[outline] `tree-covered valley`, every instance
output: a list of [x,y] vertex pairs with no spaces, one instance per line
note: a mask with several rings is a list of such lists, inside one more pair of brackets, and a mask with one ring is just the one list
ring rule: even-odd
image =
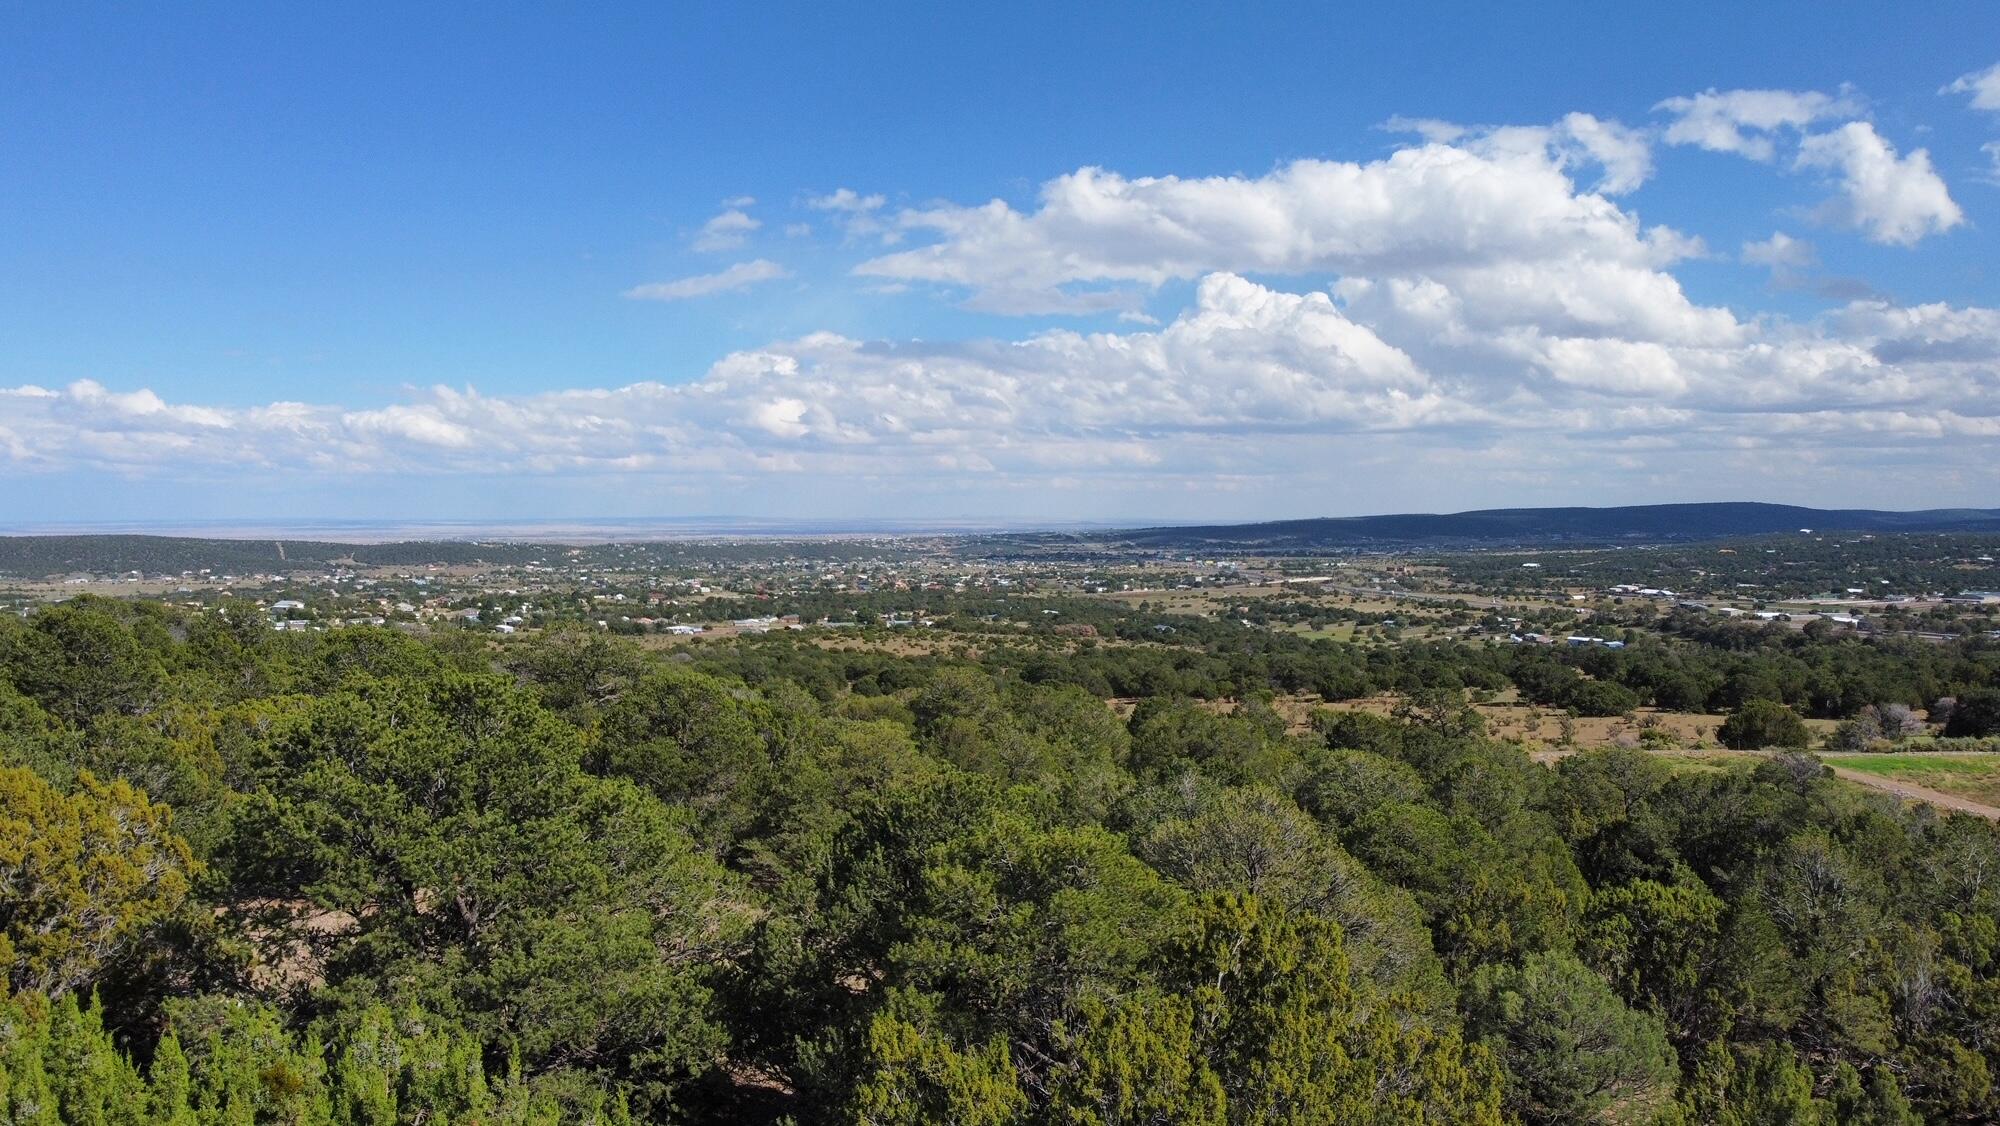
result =
[[[894,1123],[1629,1122],[1694,1123],[1979,1121],[2000,1114],[2000,830],[1839,782],[1811,755],[1784,750],[1711,769],[1682,769],[1634,748],[1589,749],[1547,765],[1484,732],[1465,685],[1569,677],[1615,685],[1622,666],[1546,661],[1531,672],[1443,646],[1355,666],[1408,692],[1395,716],[1323,710],[1302,730],[1269,707],[1287,662],[1189,647],[1182,665],[1228,672],[1221,686],[1134,674],[1129,715],[1107,708],[1099,678],[1158,653],[1107,647],[1067,667],[1025,650],[932,657],[831,651],[780,637],[661,653],[599,631],[556,630],[500,645],[475,632],[273,631],[262,617],[84,597],[0,621],[0,1106],[10,1122],[811,1122]],[[1991,654],[1972,646],[1857,692],[1871,701],[1991,682]],[[1885,663],[1789,655],[1877,677]]]

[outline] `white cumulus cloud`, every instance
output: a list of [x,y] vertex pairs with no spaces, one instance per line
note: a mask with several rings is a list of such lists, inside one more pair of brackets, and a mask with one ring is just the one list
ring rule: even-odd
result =
[[1572,112],[1549,126],[1465,125],[1433,119],[1390,118],[1383,126],[1394,131],[1415,133],[1433,144],[1451,146],[1485,155],[1543,155],[1564,168],[1596,166],[1603,172],[1591,190],[1614,195],[1627,193],[1641,186],[1653,174],[1652,140],[1646,131],[1581,112]]
[[1408,274],[1509,264],[1589,261],[1651,268],[1674,261],[1699,245],[1667,228],[1647,228],[1602,195],[1576,190],[1559,158],[1540,146],[1493,144],[1479,150],[1427,143],[1370,163],[1301,160],[1259,177],[1129,177],[1088,167],[1044,183],[1036,209],[1025,213],[997,200],[978,206],[944,205],[901,212],[895,222],[907,231],[935,236],[931,244],[870,259],[855,268],[863,276],[950,284],[970,289],[974,306],[1002,312],[1096,311],[1134,307],[1138,291],[1217,270],[1295,275]]
[[1986,68],[1961,76],[1941,90],[1940,94],[1970,94],[1970,107],[1981,110],[2000,111],[2000,62]]
[[1856,121],[1802,140],[1797,163],[1803,168],[1825,169],[1833,173],[1841,196],[1826,210],[1831,217],[1860,229],[1873,242],[1909,246],[1926,236],[1951,229],[1962,222],[1964,214],[1933,167],[1926,149],[1917,149],[1902,157],[1869,123]]
[[1821,122],[1860,114],[1864,107],[1850,89],[1839,93],[1769,89],[1709,90],[1696,95],[1664,99],[1654,107],[1673,116],[1663,136],[1669,144],[1692,145],[1768,163],[1778,159],[1781,141],[1788,148],[1791,168],[1826,171],[1839,194],[1819,209],[1820,218],[1857,229],[1872,242],[1909,246],[1929,235],[1946,231],[1963,221],[1963,214],[1923,148],[1902,156],[1867,120],[1853,120],[1816,132],[1810,128]]

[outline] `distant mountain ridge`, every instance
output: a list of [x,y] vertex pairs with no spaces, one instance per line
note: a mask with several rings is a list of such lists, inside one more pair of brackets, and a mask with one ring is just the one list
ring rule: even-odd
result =
[[1687,541],[1792,532],[1799,530],[1861,532],[2000,532],[2000,509],[1939,509],[1904,512],[1863,509],[1823,509],[1753,502],[1716,502],[1592,508],[1584,507],[1491,509],[1447,514],[1404,514],[1296,519],[1248,524],[1142,528],[1109,536],[1110,541],[1137,547],[1289,550],[1456,543],[1479,545]]

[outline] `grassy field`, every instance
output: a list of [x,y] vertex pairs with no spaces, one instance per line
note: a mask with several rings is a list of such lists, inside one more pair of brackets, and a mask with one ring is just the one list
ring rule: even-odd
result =
[[1839,767],[1891,779],[1990,804],[2000,804],[2000,755],[1989,754],[1921,753],[1890,753],[1828,756],[1826,761]]

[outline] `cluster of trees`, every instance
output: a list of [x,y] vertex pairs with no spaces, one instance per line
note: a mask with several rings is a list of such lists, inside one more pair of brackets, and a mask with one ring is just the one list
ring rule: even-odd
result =
[[795,683],[776,661],[750,684],[581,631],[493,649],[462,633],[427,641],[381,629],[279,635],[258,622],[80,598],[0,630],[0,1115],[19,1122],[764,1121],[894,1123],[1916,1122],[2000,1116],[2000,831],[1982,821],[1917,812],[1835,781],[1812,758],[1782,755],[1738,772],[1677,774],[1638,752],[1575,754],[1551,770],[1483,737],[1459,696],[1434,692],[1396,719],[1328,711],[1297,733],[1253,694],[1231,710],[1159,691],[1123,719],[1087,688],[1002,662],[871,658],[872,691]]
[[[984,640],[977,659],[967,645],[954,656],[908,661],[871,650],[830,651],[782,634],[731,647],[703,647],[699,658],[708,670],[758,683],[779,679],[798,683],[828,701],[850,691],[868,695],[899,692],[940,665],[976,663],[1038,684],[1071,684],[1100,697],[1182,696],[1220,701],[1268,693],[1311,693],[1331,702],[1382,693],[1408,694],[1436,687],[1490,693],[1516,688],[1525,700],[1586,715],[1613,716],[1647,705],[1670,711],[1727,714],[1761,699],[1815,718],[1844,719],[1887,706],[1931,709],[1939,700],[1978,699],[2000,686],[2000,644],[1986,638],[1946,644],[1894,638],[1880,639],[1726,622],[1686,613],[1667,620],[1667,634],[1625,633],[1625,647],[1416,643],[1387,647],[1354,647],[1182,616],[1151,623],[1108,618],[1100,634],[1147,644],[1045,643],[1015,639]],[[1959,723],[1963,734],[1978,738],[1989,727],[1976,707]],[[1171,634],[1153,628],[1170,623]]]

